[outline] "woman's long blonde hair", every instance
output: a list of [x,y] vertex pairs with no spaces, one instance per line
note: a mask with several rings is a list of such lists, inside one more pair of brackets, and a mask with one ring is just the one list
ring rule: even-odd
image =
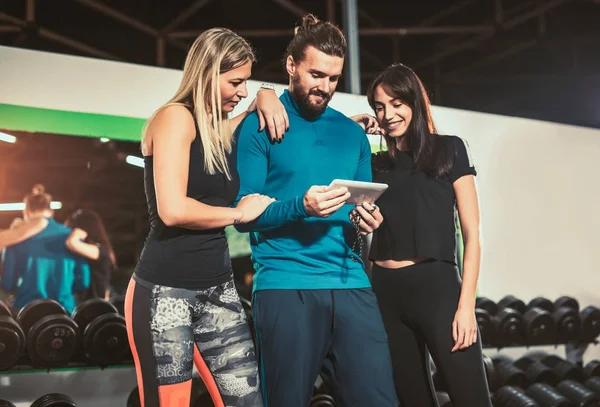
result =
[[203,148],[205,169],[209,174],[222,173],[231,178],[227,162],[226,154],[231,152],[232,146],[232,136],[228,117],[223,117],[221,107],[220,74],[237,68],[250,61],[254,62],[256,58],[253,49],[246,40],[227,28],[214,28],[203,32],[193,43],[187,55],[183,70],[183,76],[178,89],[174,96],[164,105],[159,108],[147,122],[143,132],[142,141],[146,137],[149,124],[158,112],[164,107],[175,104],[181,104],[193,107],[194,114]]

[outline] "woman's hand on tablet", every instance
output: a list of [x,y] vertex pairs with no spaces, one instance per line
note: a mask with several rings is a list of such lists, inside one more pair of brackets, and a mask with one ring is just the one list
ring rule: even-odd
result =
[[303,200],[306,209],[309,215],[319,217],[328,217],[342,207],[350,197],[347,187],[343,187],[332,189],[326,186],[312,186],[306,193]]
[[362,235],[367,235],[371,233],[379,227],[383,221],[383,217],[379,208],[379,207],[373,204],[365,203],[361,205],[357,205],[353,211],[353,213],[358,213],[361,219],[359,225]]

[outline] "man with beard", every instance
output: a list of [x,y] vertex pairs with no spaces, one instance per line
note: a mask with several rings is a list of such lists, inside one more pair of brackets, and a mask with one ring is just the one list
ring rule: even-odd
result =
[[265,406],[305,407],[309,405],[315,381],[325,360],[332,371],[336,395],[343,406],[397,407],[386,334],[374,295],[362,262],[353,250],[356,234],[350,219],[351,212],[360,213],[362,233],[370,233],[383,219],[377,207],[366,204],[355,207],[345,204],[350,195],[345,188],[330,190],[326,187],[335,178],[371,182],[371,151],[366,135],[360,126],[328,105],[342,73],[346,46],[345,38],[338,28],[309,15],[305,17],[287,48],[286,67],[291,83],[280,99],[288,113],[290,126],[283,142],[272,145],[264,131],[258,131],[259,123],[256,114],[249,115],[237,130],[238,168],[241,183],[238,200],[247,194],[260,193],[277,198],[254,222],[235,225],[240,232],[249,232],[255,269],[253,303],[253,311]]

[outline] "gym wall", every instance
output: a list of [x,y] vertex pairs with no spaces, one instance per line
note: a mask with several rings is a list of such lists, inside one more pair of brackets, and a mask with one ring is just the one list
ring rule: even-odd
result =
[[[478,173],[477,182],[480,197],[483,249],[482,272],[478,293],[496,301],[510,293],[526,301],[541,295],[552,299],[562,295],[577,297],[581,305],[600,304],[600,271],[594,257],[600,244],[600,217],[597,213],[600,190],[596,160],[600,155],[600,130],[447,108],[435,106],[432,112],[440,133],[457,135],[468,141]],[[174,93],[181,75],[181,71],[4,47],[0,47],[0,128],[11,130],[40,131],[137,141],[145,119]],[[330,105],[348,115],[371,111],[364,96],[336,94]],[[242,236],[235,236],[236,254],[247,254],[247,240]],[[600,347],[593,346],[585,359],[600,357]],[[252,80],[248,85],[251,96],[261,84]],[[238,105],[238,111],[245,109],[250,99]],[[378,137],[371,137],[372,145],[379,144]],[[280,93],[286,85],[277,85]]]

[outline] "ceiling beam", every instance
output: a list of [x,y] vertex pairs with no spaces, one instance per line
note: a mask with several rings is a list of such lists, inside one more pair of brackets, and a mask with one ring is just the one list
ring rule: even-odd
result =
[[[36,32],[41,37],[79,51],[92,56],[113,60],[122,60],[122,59],[112,54],[66,36],[38,26]],[[25,28],[29,26],[28,22],[0,11],[0,20],[13,24],[22,28]]]
[[198,12],[202,8],[213,0],[196,0],[183,11],[176,17],[169,22],[163,29],[163,31],[168,32],[172,31],[183,24],[187,20]]

